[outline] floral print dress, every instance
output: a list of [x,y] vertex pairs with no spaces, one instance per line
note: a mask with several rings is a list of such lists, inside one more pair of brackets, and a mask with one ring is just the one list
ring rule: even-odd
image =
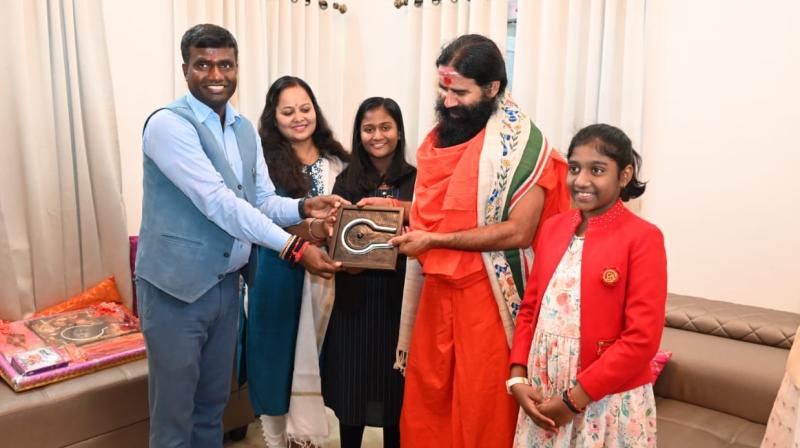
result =
[[[575,236],[572,240],[552,277],[542,300],[541,307],[528,361],[528,372],[532,384],[541,391],[545,399],[560,399],[564,390],[575,386],[580,360],[580,300],[581,260],[584,238]],[[519,414],[514,443],[514,447],[656,447],[656,409],[652,386],[648,384],[624,392],[610,395],[588,405],[585,411],[555,433],[536,426],[522,409]]]

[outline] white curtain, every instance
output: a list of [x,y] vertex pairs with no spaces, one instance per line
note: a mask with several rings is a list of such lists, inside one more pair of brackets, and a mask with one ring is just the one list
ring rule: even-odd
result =
[[402,100],[406,130],[409,146],[408,157],[413,164],[416,160],[415,149],[430,130],[435,121],[434,107],[437,94],[437,86],[438,80],[435,62],[441,51],[442,47],[460,35],[470,33],[482,34],[494,40],[505,55],[507,32],[507,0],[460,0],[456,2],[442,0],[437,6],[426,0],[421,7],[413,6],[413,0],[404,9],[408,13],[407,47],[407,85]]
[[131,283],[128,259],[128,247],[114,106],[101,4],[99,0],[5,1],[0,23],[6,37],[0,41],[0,67],[5,75],[0,104],[0,131],[5,141],[0,156],[0,318],[14,320],[56,303],[89,287],[113,274],[121,293],[130,306]]
[[549,138],[560,150],[565,151],[572,136],[583,126],[601,121],[620,127],[630,136],[636,149],[640,150],[643,102],[644,64],[645,0],[519,0],[518,7],[515,66],[513,80],[513,96]]
[[173,0],[175,62],[175,97],[180,96],[187,90],[180,64],[181,58],[179,46],[182,35],[190,27],[199,23],[212,23],[225,27],[235,35],[239,46],[239,82],[237,92],[232,101],[239,111],[256,124],[263,110],[267,89],[278,78],[285,75],[299,76],[311,86],[324,113],[337,136],[348,135],[349,118],[343,118],[344,54],[345,46],[343,29],[348,16],[333,9],[330,1],[327,9],[322,10],[316,0],[307,5],[304,0],[267,0],[263,1],[245,0]]

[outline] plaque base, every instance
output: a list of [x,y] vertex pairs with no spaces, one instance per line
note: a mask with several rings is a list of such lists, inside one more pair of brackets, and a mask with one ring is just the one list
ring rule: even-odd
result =
[[334,237],[329,246],[329,254],[334,261],[340,261],[346,267],[373,269],[395,270],[396,264],[398,249],[387,243],[391,238],[400,234],[402,229],[404,209],[402,207],[344,206],[338,212],[336,224],[334,230]]

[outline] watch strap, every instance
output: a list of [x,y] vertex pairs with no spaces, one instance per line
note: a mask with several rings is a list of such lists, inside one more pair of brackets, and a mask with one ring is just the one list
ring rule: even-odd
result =
[[508,394],[511,395],[511,388],[515,385],[519,384],[523,384],[530,385],[530,380],[526,377],[512,377],[506,381],[506,389]]

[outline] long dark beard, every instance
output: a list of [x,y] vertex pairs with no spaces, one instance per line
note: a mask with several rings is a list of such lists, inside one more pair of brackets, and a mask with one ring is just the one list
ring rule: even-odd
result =
[[499,95],[492,98],[482,97],[479,103],[472,106],[454,106],[446,109],[443,98],[438,99],[435,107],[438,125],[437,130],[437,147],[447,147],[463,143],[469,140],[479,133],[485,126],[496,107]]

